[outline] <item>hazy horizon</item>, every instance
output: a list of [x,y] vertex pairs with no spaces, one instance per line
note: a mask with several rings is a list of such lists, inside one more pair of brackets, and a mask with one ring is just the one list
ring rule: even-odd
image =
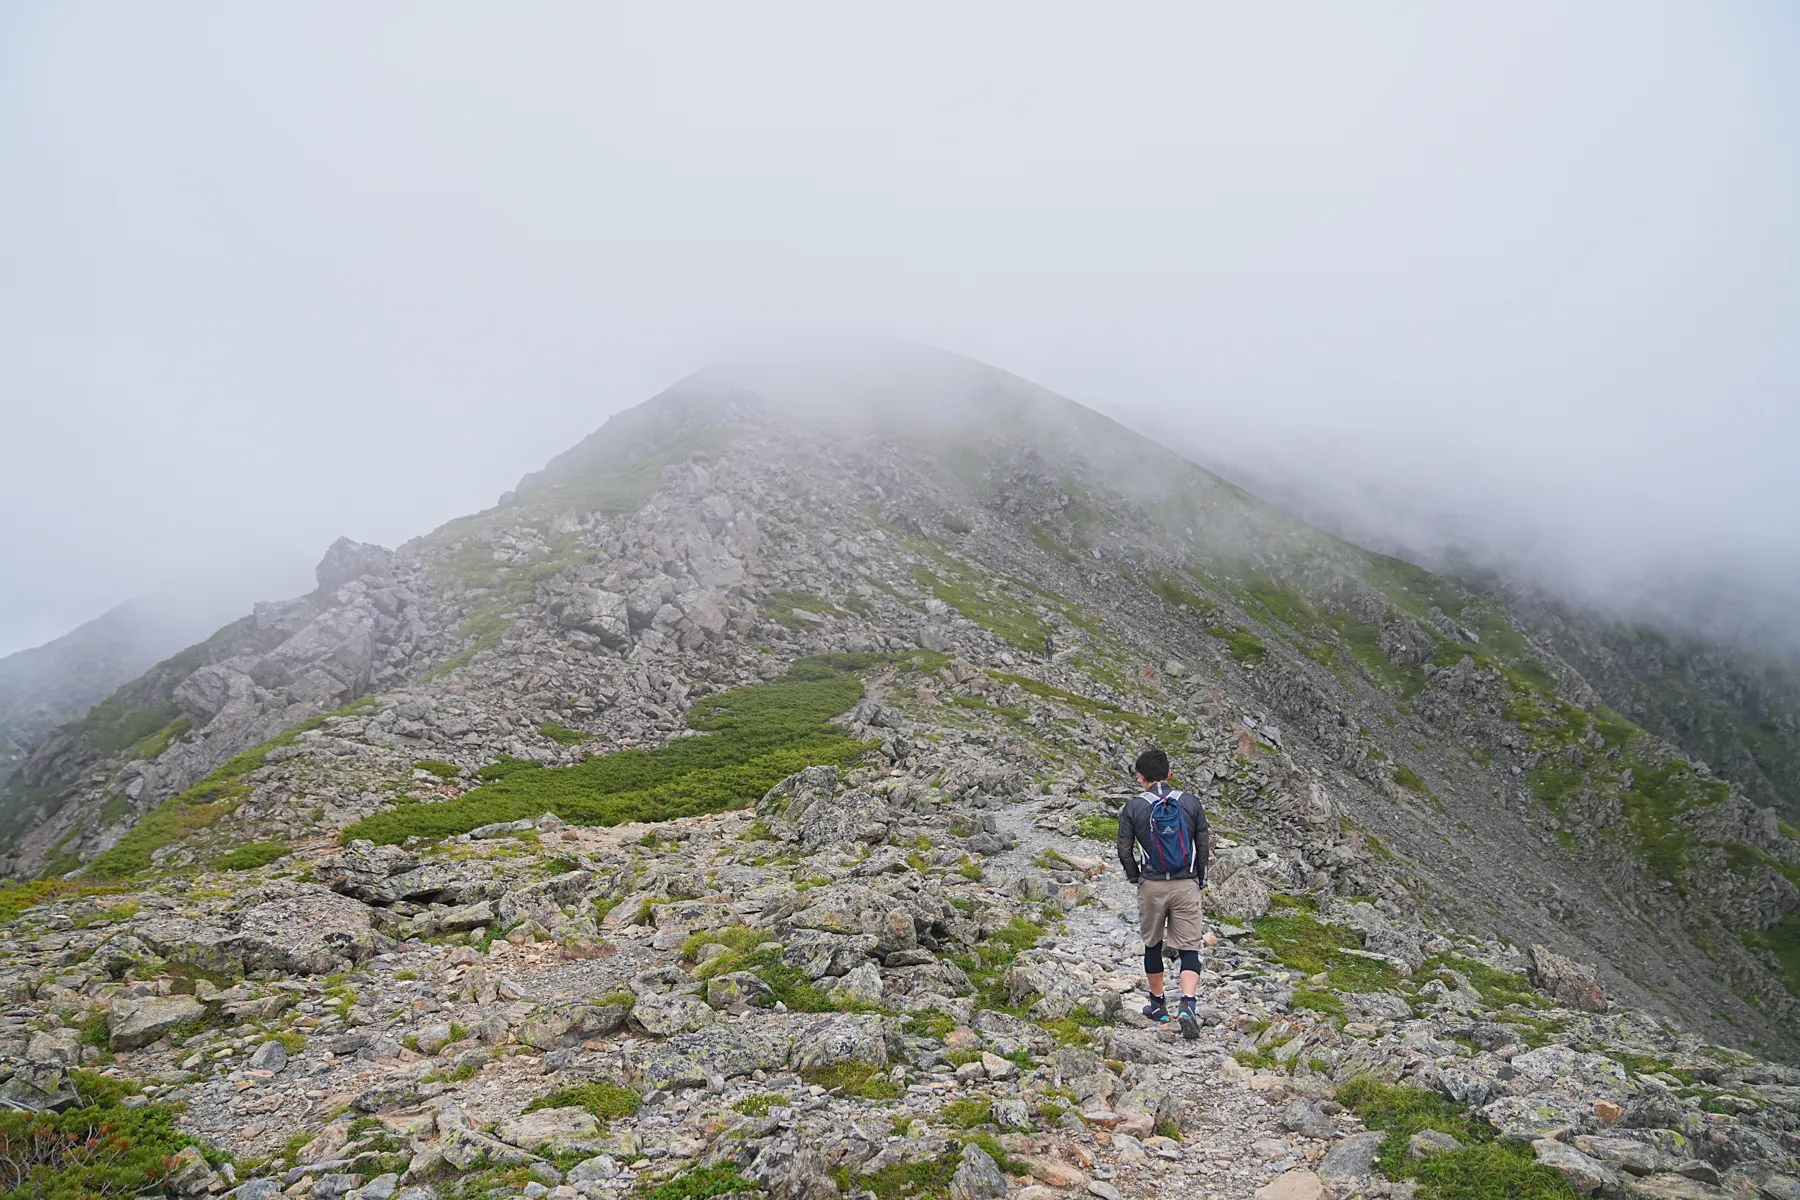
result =
[[974,10],[927,5],[880,17],[821,5],[616,11],[554,5],[502,14],[471,7],[271,10],[22,5],[0,17],[0,388],[12,460],[0,477],[1,655],[49,640],[133,597],[197,575],[249,599],[294,595],[337,535],[393,545],[482,506],[621,410],[736,349],[798,330],[895,336],[971,355],[1132,424],[1230,475],[1422,553],[1460,543],[1627,609],[1661,588],[1724,587],[1723,606],[1800,598],[1800,476],[1789,464],[1800,437],[1800,103],[1790,70],[1800,19],[1784,6],[1515,6],[1487,15],[1412,5],[1280,13],[1174,7],[1125,15],[1054,6]]

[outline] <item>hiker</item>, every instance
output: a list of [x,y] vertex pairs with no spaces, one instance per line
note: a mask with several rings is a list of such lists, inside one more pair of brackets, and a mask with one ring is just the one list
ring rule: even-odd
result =
[[1052,634],[1047,633],[1044,642],[1044,654],[1046,661],[1054,660],[1055,648]]
[[1161,1022],[1170,1019],[1163,988],[1164,943],[1179,952],[1181,997],[1178,1016],[1183,1038],[1192,1041],[1200,1036],[1196,1004],[1199,979],[1199,951],[1203,941],[1202,889],[1210,846],[1208,822],[1199,799],[1171,786],[1168,756],[1154,746],[1137,756],[1133,769],[1144,791],[1127,802],[1119,817],[1117,853],[1127,879],[1138,887],[1137,903],[1149,1002],[1141,1011],[1149,1019]]

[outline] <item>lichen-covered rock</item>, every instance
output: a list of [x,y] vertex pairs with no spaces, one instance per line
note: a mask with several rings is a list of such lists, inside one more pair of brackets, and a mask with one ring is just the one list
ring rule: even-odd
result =
[[717,1018],[713,1009],[697,996],[689,994],[661,994],[652,992],[639,995],[630,1013],[632,1024],[651,1036],[664,1037],[697,1031],[713,1023]]
[[695,1032],[678,1034],[663,1042],[643,1042],[624,1051],[623,1064],[629,1083],[642,1091],[662,1088],[703,1086],[713,1077],[734,1078],[757,1070],[772,1071],[787,1065],[796,1039],[804,1030],[790,1018],[769,1018],[760,1021],[713,1025]]
[[797,1039],[791,1056],[790,1065],[797,1070],[849,1062],[862,1062],[880,1066],[886,1063],[888,1056],[885,1028],[886,1019],[880,1016],[847,1014],[830,1014],[813,1019]]
[[203,1018],[206,1007],[192,996],[178,995],[166,998],[120,999],[114,1002],[108,1013],[109,1049],[115,1052],[136,1049],[154,1042],[176,1027]]
[[1210,912],[1233,921],[1242,923],[1259,919],[1268,912],[1271,900],[1269,890],[1253,870],[1237,870],[1220,883],[1209,881],[1205,891],[1205,908]]
[[495,1127],[495,1135],[503,1141],[523,1149],[537,1150],[545,1146],[592,1138],[600,1132],[599,1120],[582,1107],[561,1107],[536,1110],[502,1121]]
[[1608,1002],[1592,968],[1558,954],[1541,945],[1532,945],[1530,952],[1529,972],[1532,983],[1571,1007],[1587,1012],[1599,1013],[1607,1011]]

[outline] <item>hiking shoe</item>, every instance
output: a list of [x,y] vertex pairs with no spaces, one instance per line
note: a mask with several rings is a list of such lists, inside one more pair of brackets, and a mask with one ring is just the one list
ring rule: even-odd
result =
[[1143,1016],[1150,1020],[1158,1022],[1166,1022],[1169,1018],[1165,997],[1155,996],[1141,1010]]
[[1200,1033],[1200,1024],[1196,1010],[1196,999],[1192,997],[1182,997],[1179,1009],[1179,1022],[1183,1038],[1188,1041],[1198,1040]]

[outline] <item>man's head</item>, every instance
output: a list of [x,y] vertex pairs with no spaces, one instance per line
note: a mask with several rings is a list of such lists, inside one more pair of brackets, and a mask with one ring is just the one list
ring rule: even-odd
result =
[[1160,749],[1153,747],[1143,751],[1134,762],[1134,771],[1146,785],[1167,780],[1170,773],[1170,766],[1167,754]]

